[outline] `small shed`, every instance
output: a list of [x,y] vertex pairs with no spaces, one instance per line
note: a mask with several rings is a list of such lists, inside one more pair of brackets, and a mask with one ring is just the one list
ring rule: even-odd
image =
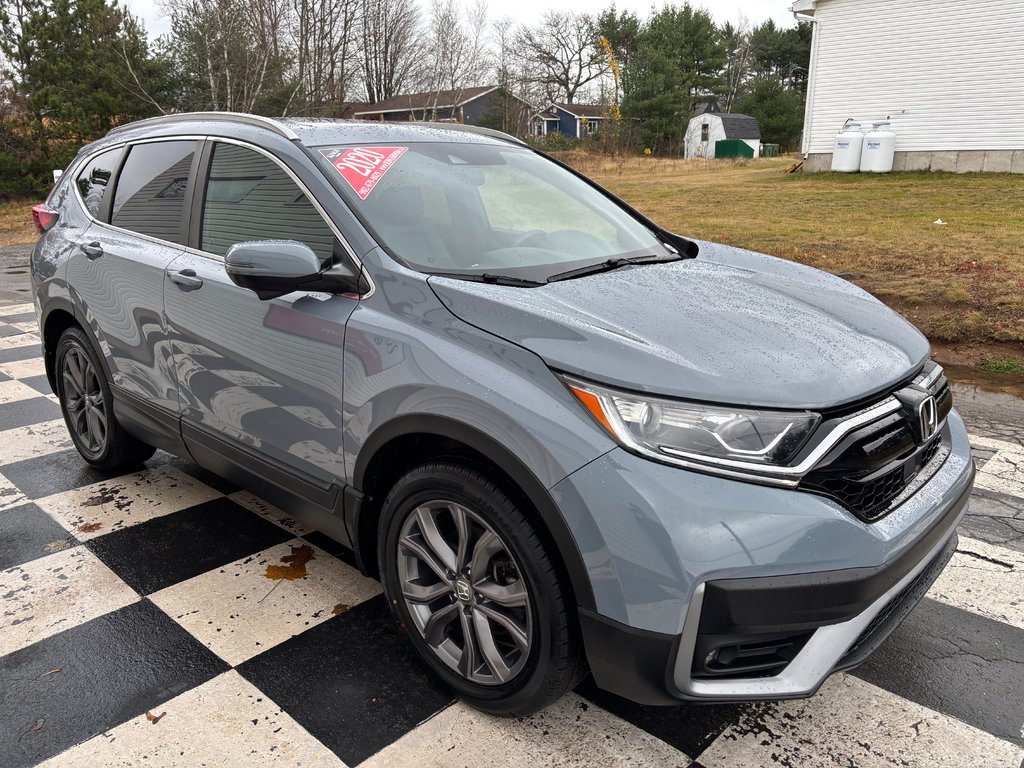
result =
[[733,140],[745,142],[753,151],[753,156],[757,157],[760,153],[761,134],[758,122],[754,117],[739,114],[706,112],[695,116],[689,122],[685,138],[685,157],[689,159],[696,158],[710,159],[716,157],[716,142]]

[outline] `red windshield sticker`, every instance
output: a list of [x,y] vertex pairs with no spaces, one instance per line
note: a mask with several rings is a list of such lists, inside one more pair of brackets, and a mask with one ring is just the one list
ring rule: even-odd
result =
[[408,149],[408,147],[386,147],[374,146],[343,149],[321,150],[322,154],[326,157],[345,179],[361,199],[365,200],[377,183]]

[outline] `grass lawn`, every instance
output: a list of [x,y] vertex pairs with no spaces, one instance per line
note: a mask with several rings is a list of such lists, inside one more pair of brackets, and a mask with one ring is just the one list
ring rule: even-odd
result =
[[37,237],[32,220],[31,207],[39,201],[35,200],[0,200],[0,247],[34,242]]
[[[1024,373],[1024,177],[1000,174],[898,174],[883,176],[826,174],[786,174],[794,159],[723,162],[689,161],[632,157],[622,159],[579,153],[561,153],[561,158],[591,176],[660,223],[682,234],[749,248],[843,274],[905,315],[929,336],[943,362],[979,365],[993,374]],[[0,201],[0,246],[35,240],[30,208],[34,201]]]
[[993,358],[1001,371],[1016,369],[1008,360],[1024,357],[1024,177],[999,174],[898,174],[883,176],[828,174],[786,174],[794,159],[723,162],[688,161],[564,154],[560,156],[668,228],[693,237],[735,245],[798,261],[846,276],[908,317],[953,361],[977,364]]

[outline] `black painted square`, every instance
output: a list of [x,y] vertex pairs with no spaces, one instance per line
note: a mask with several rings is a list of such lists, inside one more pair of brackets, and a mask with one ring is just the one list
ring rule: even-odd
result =
[[397,739],[452,702],[454,698],[418,658],[407,638],[396,626],[381,595],[292,638],[239,666],[238,671],[282,707],[286,712],[349,765],[355,765]]
[[32,765],[141,714],[227,670],[228,666],[150,602],[141,601],[40,641],[4,657],[0,666],[0,758],[6,768]]
[[744,707],[739,704],[678,705],[661,707],[640,705],[597,688],[592,678],[588,679],[575,690],[581,696],[694,758],[703,752],[729,726],[736,722]]
[[1024,746],[1021,730],[1024,710],[1024,630],[926,598],[914,610],[905,621],[868,661],[854,672],[856,676],[902,697],[949,715],[1020,746]]
[[76,545],[78,541],[46,513],[33,504],[30,503],[0,512],[0,571]]
[[222,496],[217,499],[110,533],[87,542],[87,546],[126,583],[141,594],[150,594],[292,538],[292,534]]
[[36,343],[0,350],[0,363],[5,363],[40,358],[42,354],[41,346]]
[[34,389],[43,395],[50,395],[54,393],[50,386],[48,378],[45,374],[22,379],[19,379],[22,383]]
[[49,399],[41,396],[6,404],[0,411],[0,431],[20,427],[54,419],[61,418],[61,413],[58,405]]
[[62,451],[1,466],[0,472],[23,493],[31,500],[75,489],[117,476],[123,473],[110,474],[101,472],[88,465],[75,449]]

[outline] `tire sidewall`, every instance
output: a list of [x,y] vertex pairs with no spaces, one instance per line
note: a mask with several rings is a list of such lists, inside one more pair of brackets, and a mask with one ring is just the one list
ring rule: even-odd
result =
[[[483,486],[469,478],[461,478],[450,472],[438,471],[429,465],[413,470],[398,481],[385,501],[381,514],[378,561],[381,565],[382,584],[391,610],[427,664],[456,692],[479,707],[495,713],[514,711],[543,694],[556,643],[568,642],[568,638],[555,636],[555,627],[563,626],[564,620],[554,621],[556,612],[563,611],[557,579],[546,578],[541,568],[528,555],[523,537],[517,529],[524,527],[531,531],[529,524],[513,502],[500,490]],[[530,599],[533,627],[532,647],[526,665],[514,680],[504,684],[488,686],[467,681],[439,660],[417,630],[402,596],[397,570],[397,550],[400,531],[409,514],[423,502],[442,499],[466,505],[490,525],[501,538],[513,556],[526,583]]]
[[[112,447],[112,429],[116,423],[114,418],[112,395],[106,373],[87,336],[80,329],[72,328],[65,331],[58,343],[55,358],[55,381],[60,408],[71,438],[77,450],[89,463],[101,465],[108,460]],[[63,376],[64,358],[72,348],[79,349],[89,360],[95,370],[103,396],[104,412],[107,422],[107,427],[102,451],[94,454],[82,445],[67,408]]]

